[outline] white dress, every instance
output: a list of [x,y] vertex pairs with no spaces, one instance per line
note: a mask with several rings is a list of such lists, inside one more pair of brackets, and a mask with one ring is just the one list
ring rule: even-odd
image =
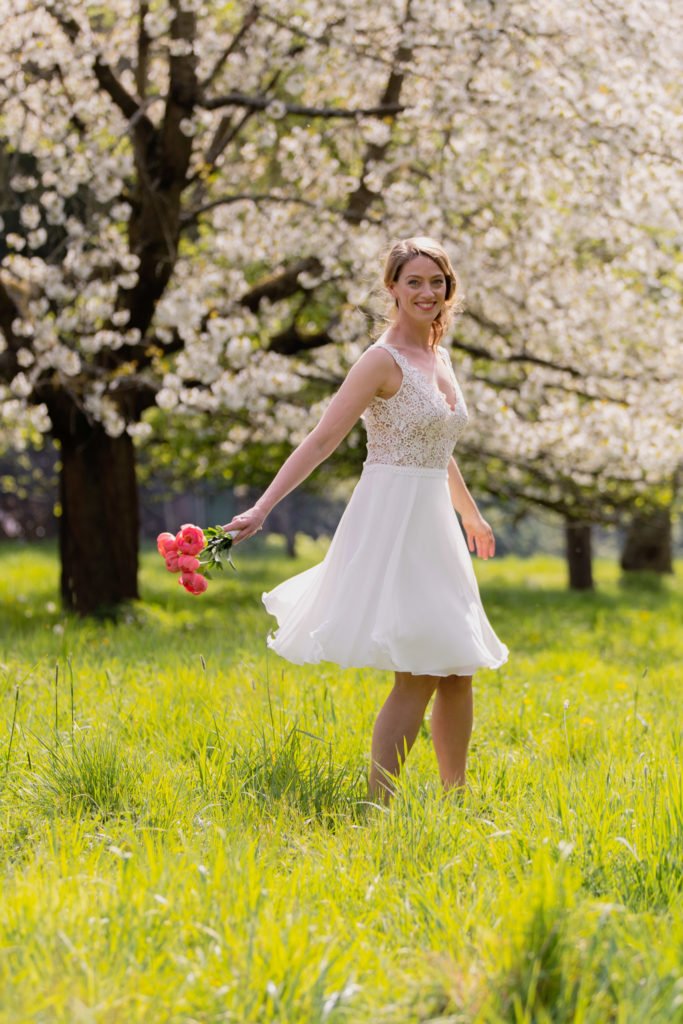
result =
[[404,375],[398,392],[389,399],[374,398],[363,415],[367,436],[367,460],[323,562],[289,579],[262,596],[266,608],[277,620],[279,629],[267,639],[269,647],[294,664],[333,662],[343,667],[365,667],[439,676],[468,675],[481,668],[497,668],[506,661],[508,652],[491,627],[482,606],[468,548],[453,509],[448,488],[447,467],[455,445],[466,424],[468,413],[447,352],[438,349],[450,369],[457,404],[452,409],[444,393],[396,349],[382,341],[375,344],[390,353]]

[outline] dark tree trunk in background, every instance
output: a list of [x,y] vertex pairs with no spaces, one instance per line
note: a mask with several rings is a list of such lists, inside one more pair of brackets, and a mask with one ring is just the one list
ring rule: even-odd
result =
[[287,555],[291,558],[295,558],[297,554],[296,545],[296,518],[294,514],[294,506],[292,502],[285,502],[282,507],[282,516],[281,529],[285,538]]
[[287,555],[291,558],[296,558],[297,554],[296,543],[296,531],[292,529],[288,529],[285,533],[286,549]]
[[62,511],[60,522],[61,590],[64,606],[81,614],[112,611],[121,602],[138,597],[137,579],[139,518],[134,445],[127,433],[113,439],[98,425],[91,425],[81,421],[72,424],[76,429],[59,438],[61,446],[60,496]]
[[591,525],[565,519],[566,554],[568,563],[569,581],[569,587],[573,590],[593,590]]
[[270,532],[277,533],[284,536],[286,544],[286,550],[289,557],[295,558],[297,554],[296,543],[297,524],[295,510],[295,502],[291,495],[273,510],[269,517],[268,525]]
[[646,570],[659,573],[673,573],[672,532],[670,508],[661,508],[634,515],[629,525],[620,561],[621,568],[625,571]]

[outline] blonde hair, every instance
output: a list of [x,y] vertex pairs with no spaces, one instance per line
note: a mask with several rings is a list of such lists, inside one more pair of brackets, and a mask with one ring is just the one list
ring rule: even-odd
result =
[[428,236],[416,236],[409,238],[395,241],[391,246],[385,260],[383,281],[387,289],[399,279],[402,268],[413,259],[419,256],[424,256],[435,262],[444,275],[446,283],[446,300],[432,324],[430,332],[430,346],[435,349],[441,342],[454,314],[462,309],[459,284],[455,271],[448,255],[441,245]]

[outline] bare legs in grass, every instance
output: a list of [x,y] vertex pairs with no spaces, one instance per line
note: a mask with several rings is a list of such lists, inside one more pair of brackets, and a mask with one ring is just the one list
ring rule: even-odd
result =
[[396,672],[394,686],[378,716],[373,730],[369,790],[372,798],[387,801],[392,794],[391,777],[397,775],[416,738],[430,699],[436,690],[436,696],[431,718],[432,737],[444,789],[464,786],[465,780],[467,751],[472,730],[473,710],[472,676],[456,676],[440,677]]

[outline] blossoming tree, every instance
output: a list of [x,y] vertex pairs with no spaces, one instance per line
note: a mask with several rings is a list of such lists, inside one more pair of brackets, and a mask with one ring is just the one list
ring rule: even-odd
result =
[[5,45],[0,56],[0,178],[4,226],[0,288],[0,393],[2,428],[20,444],[29,432],[51,432],[60,445],[62,590],[66,604],[84,612],[137,595],[137,512],[134,442],[151,430],[143,415],[151,407],[225,417],[224,455],[227,460],[246,442],[296,442],[321,410],[314,391],[336,381],[367,342],[368,319],[377,316],[377,256],[392,236],[429,232],[443,240],[462,269],[467,305],[452,338],[473,418],[464,451],[488,467],[485,485],[495,494],[503,474],[520,490],[573,515],[583,493],[642,490],[670,479],[681,459],[678,331],[681,302],[680,60],[683,55],[683,12],[675,0],[500,0],[392,0],[379,8],[360,1],[294,0],[214,5],[196,0],[113,0],[105,6],[82,0],[0,0]]

